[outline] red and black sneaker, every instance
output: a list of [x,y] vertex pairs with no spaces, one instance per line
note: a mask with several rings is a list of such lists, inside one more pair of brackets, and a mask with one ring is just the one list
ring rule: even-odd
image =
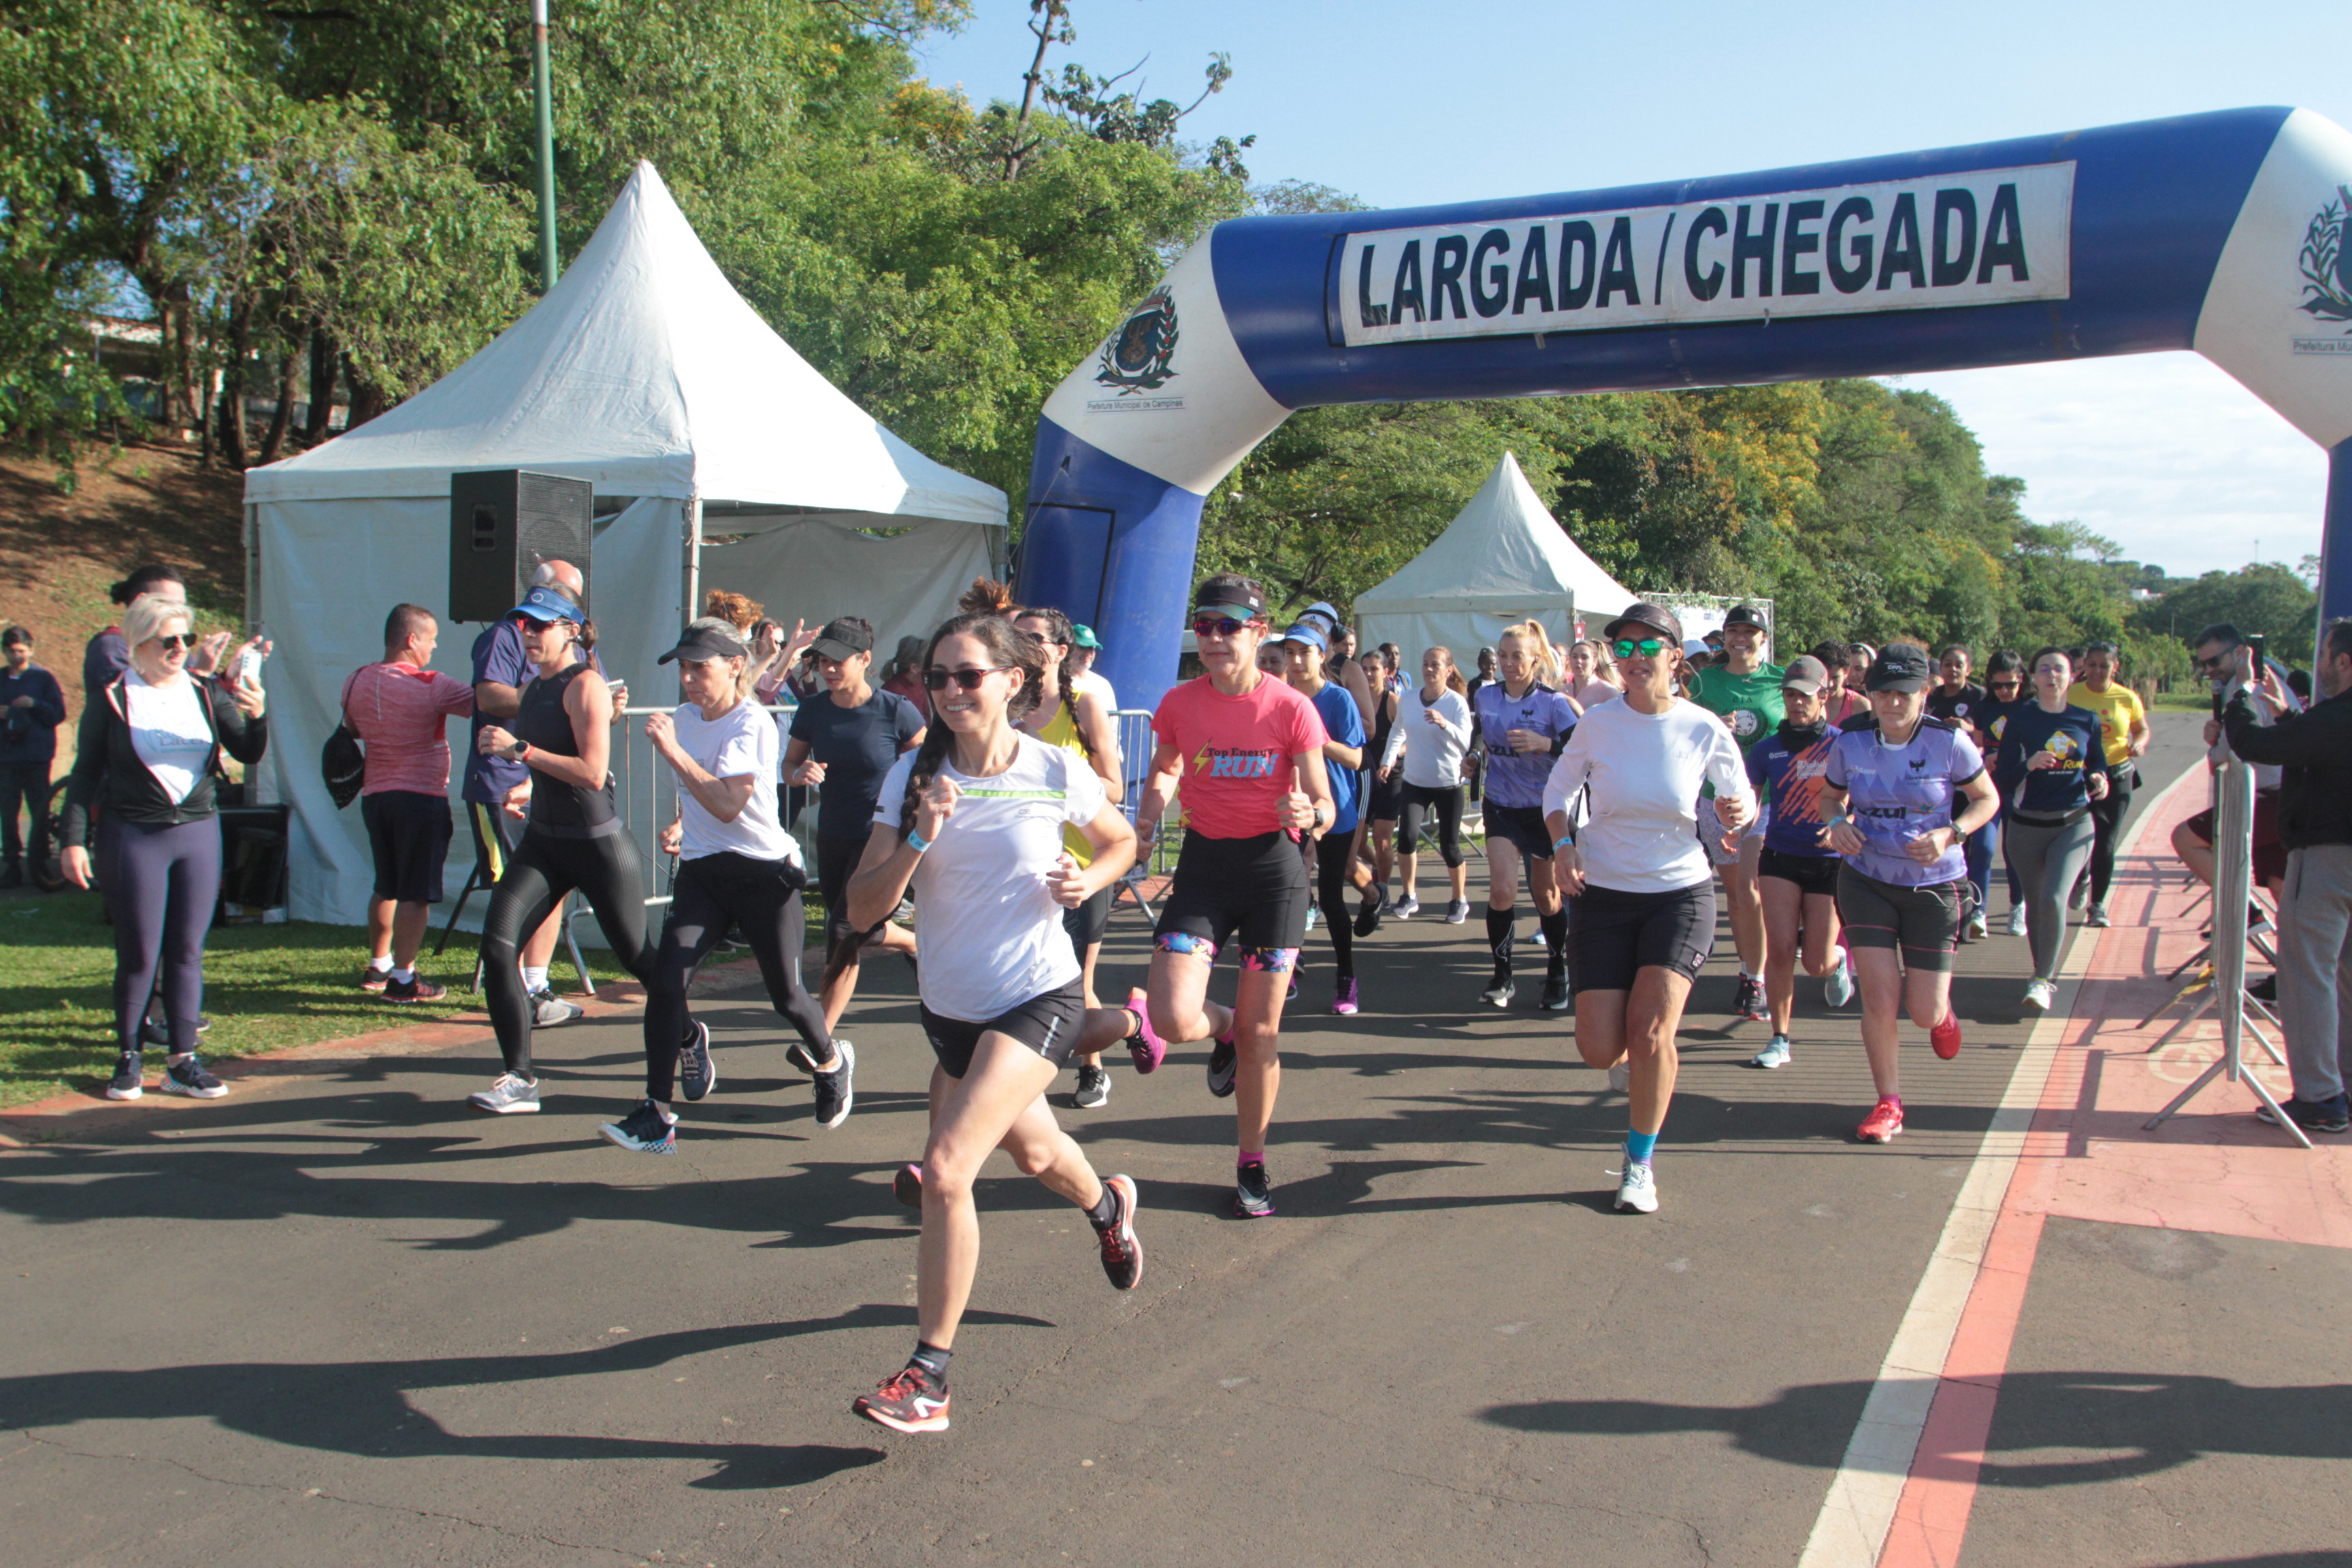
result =
[[861,1395],[853,1404],[853,1412],[894,1430],[910,1434],[948,1430],[950,1424],[950,1394],[943,1382],[935,1381],[920,1364],[910,1363],[888,1379],[873,1394]]
[[1763,982],[1760,978],[1750,974],[1743,974],[1738,977],[1738,993],[1732,1016],[1737,1019],[1746,1021],[1769,1021],[1769,1016]]
[[1116,1207],[1112,1224],[1098,1228],[1102,1262],[1107,1276],[1116,1289],[1131,1290],[1139,1284],[1143,1267],[1143,1251],[1132,1224],[1139,1203],[1136,1184],[1130,1176],[1120,1174],[1104,1180],[1104,1188],[1114,1196]]
[[380,994],[386,989],[390,977],[388,970],[379,970],[370,965],[365,965],[361,972],[357,984],[362,991],[373,994]]
[[901,1166],[893,1175],[893,1190],[895,1198],[904,1205],[919,1211],[922,1205],[923,1187],[922,1172],[919,1164],[909,1163]]

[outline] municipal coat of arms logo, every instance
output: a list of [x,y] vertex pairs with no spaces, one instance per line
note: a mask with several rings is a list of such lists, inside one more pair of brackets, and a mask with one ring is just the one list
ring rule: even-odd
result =
[[2311,220],[2297,260],[2305,296],[2299,309],[2323,321],[2352,323],[2352,190],[2339,185],[2336,199],[2326,204]]
[[1119,396],[1157,391],[1176,376],[1170,365],[1179,339],[1177,312],[1168,288],[1157,289],[1130,311],[1118,330],[1106,341],[1100,353],[1097,383],[1118,389]]

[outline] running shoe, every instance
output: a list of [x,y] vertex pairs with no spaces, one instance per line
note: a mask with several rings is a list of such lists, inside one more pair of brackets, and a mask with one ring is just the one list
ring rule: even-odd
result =
[[[816,1071],[816,1058],[804,1041],[795,1039],[787,1046],[787,1060],[802,1071],[813,1077]],[[837,1051],[839,1042],[836,1038],[835,1044]]]
[[1485,1005],[1497,1008],[1508,1008],[1516,994],[1516,985],[1511,972],[1498,967],[1491,977],[1489,986],[1480,994],[1480,1001]]
[[2080,879],[2071,889],[2066,901],[2069,911],[2079,911],[2084,908],[2087,898],[2087,879]]
[[[152,1014],[142,1020],[141,1034],[143,1045],[170,1049],[171,1040],[168,1021],[164,1017]],[[196,1032],[200,1037],[210,1030],[213,1022],[208,1016],[200,1015],[197,1022]]]
[[2088,927],[2095,929],[2105,929],[2111,925],[2111,917],[2104,900],[2089,903],[2084,923]]
[[1956,1014],[1948,1005],[1944,1018],[1929,1031],[1931,1047],[1939,1059],[1953,1060],[1958,1054],[1962,1044],[1960,1026]]
[[551,990],[543,989],[530,994],[529,999],[534,1006],[533,1023],[536,1027],[544,1028],[559,1026],[584,1016],[584,1007],[556,996]]
[[1382,913],[1381,902],[1374,899],[1367,899],[1360,906],[1354,921],[1354,935],[1360,938],[1368,938],[1377,931]]
[[1616,1211],[1647,1214],[1655,1213],[1660,1204],[1654,1174],[1650,1163],[1628,1161],[1620,1172],[1621,1183],[1614,1202]]
[[143,1063],[140,1053],[127,1050],[120,1055],[117,1068],[105,1091],[108,1099],[121,1101],[136,1100],[143,1095]]
[[1903,1109],[1897,1101],[1889,1098],[1881,1098],[1874,1109],[1857,1129],[1857,1138],[1863,1142],[1885,1143],[1903,1130],[1904,1121]]
[[899,1167],[893,1176],[893,1196],[903,1205],[918,1210],[922,1207],[923,1181],[920,1164],[908,1163]]
[[600,1124],[599,1134],[625,1151],[652,1154],[668,1154],[676,1152],[675,1117],[663,1112],[651,1099],[645,1099],[620,1122]]
[[1298,981],[1297,967],[1295,963],[1290,973],[1285,996],[1286,1001],[1296,1000],[1298,993]]
[[1132,989],[1126,1004],[1128,1011],[1137,1019],[1138,1033],[1127,1042],[1138,1075],[1149,1075],[1155,1071],[1164,1058],[1167,1044],[1155,1031],[1150,1021],[1146,993],[1140,989]]
[[1108,1072],[1098,1065],[1088,1064],[1079,1067],[1072,1104],[1076,1109],[1095,1109],[1105,1105],[1109,1098],[1110,1081]]
[[1789,1065],[1792,1059],[1790,1042],[1785,1034],[1775,1034],[1765,1047],[1747,1063],[1751,1068],[1776,1069]]
[[911,1363],[883,1383],[875,1394],[859,1396],[853,1404],[853,1412],[898,1432],[913,1434],[948,1430],[950,1424],[950,1396],[944,1383],[934,1381],[921,1366]]
[[2030,983],[2023,998],[2023,1006],[2033,1010],[2046,1012],[2054,1005],[2055,990],[2053,981],[2038,978]]
[[478,1110],[497,1114],[536,1113],[541,1108],[538,1083],[511,1072],[503,1072],[488,1089],[468,1095],[468,1103]]
[[[2332,1134],[2341,1134],[2352,1130],[2352,1102],[2344,1095],[2338,1095],[2329,1101],[2315,1102],[2291,1096],[2281,1102],[2281,1109],[2294,1123],[2306,1131]],[[2271,1125],[2280,1125],[2279,1118],[2267,1104],[2257,1105],[2254,1114],[2260,1120]]]
[[1739,976],[1733,1015],[1735,1019],[1742,1021],[1769,1021],[1769,1016],[1762,980],[1755,975],[1744,973]]
[[1841,947],[1839,965],[1825,980],[1825,1001],[1829,1006],[1843,1007],[1852,1003],[1854,994],[1855,986],[1851,952]]
[[814,1115],[818,1126],[825,1130],[836,1129],[850,1113],[854,1104],[854,1075],[856,1060],[854,1047],[847,1040],[836,1039],[837,1066],[832,1071],[820,1071],[814,1075]]
[[1355,1016],[1360,1008],[1358,983],[1353,977],[1338,981],[1330,1011],[1337,1016]]
[[438,1002],[447,995],[446,987],[425,980],[421,976],[412,974],[411,980],[404,984],[397,980],[389,980],[381,992],[383,1001],[394,1004],[408,1004],[421,1002]]
[[2245,994],[2251,999],[2267,1004],[2276,1005],[2277,999],[2277,975],[2273,973],[2246,984]]
[[1114,1197],[1117,1205],[1112,1224],[1097,1228],[1103,1268],[1114,1289],[1129,1291],[1138,1286],[1143,1268],[1143,1250],[1134,1230],[1134,1218],[1139,1205],[1136,1184],[1130,1176],[1118,1174],[1105,1180],[1103,1185]]
[[1230,1034],[1216,1039],[1206,1068],[1207,1085],[1211,1093],[1219,1098],[1229,1097],[1234,1092],[1238,1061],[1237,1046]]
[[1630,1058],[1622,1058],[1606,1071],[1610,1089],[1622,1094],[1630,1094]]
[[1989,922],[1980,909],[1969,916],[1964,927],[1963,941],[1972,942],[1986,940],[1990,933]]
[[159,1086],[167,1094],[206,1100],[223,1098],[229,1092],[223,1082],[205,1069],[196,1054],[191,1054],[168,1061]]
[[707,1024],[697,1020],[689,1022],[687,1037],[681,1047],[677,1062],[679,1088],[682,1098],[690,1102],[701,1101],[715,1089],[717,1078],[709,1047],[710,1037]]
[[378,970],[371,964],[362,966],[357,984],[362,991],[375,994],[384,991],[389,982],[389,970]]
[[1401,920],[1408,919],[1418,913],[1422,907],[1417,896],[1409,893],[1391,906],[1390,913],[1395,918]]
[[1244,1219],[1271,1216],[1276,1213],[1265,1164],[1255,1161],[1236,1166],[1236,1193],[1234,1208],[1235,1217]]
[[1444,923],[1453,924],[1463,924],[1466,920],[1470,906],[1466,900],[1454,899],[1449,900],[1444,917]]
[[2024,905],[2013,905],[2009,912],[2006,927],[2006,934],[2012,937],[2022,937],[2028,934],[2028,913]]
[[1553,970],[1547,973],[1539,1002],[1541,1009],[1554,1012],[1566,1011],[1570,1005],[1571,1000],[1569,977],[1564,971]]
[[1311,900],[1307,909],[1304,927],[1308,931],[1314,930],[1318,922],[1320,914],[1319,906]]

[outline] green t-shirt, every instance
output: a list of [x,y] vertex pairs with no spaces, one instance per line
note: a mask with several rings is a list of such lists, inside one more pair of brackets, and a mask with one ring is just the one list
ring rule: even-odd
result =
[[1726,666],[1713,666],[1697,672],[1691,688],[1691,697],[1703,707],[1728,719],[1736,741],[1743,752],[1761,738],[1773,732],[1785,719],[1785,706],[1781,684],[1785,670],[1766,662],[1747,675],[1736,675]]

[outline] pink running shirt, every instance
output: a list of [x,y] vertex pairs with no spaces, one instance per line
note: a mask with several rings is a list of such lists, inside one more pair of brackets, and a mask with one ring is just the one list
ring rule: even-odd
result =
[[1328,733],[1311,701],[1286,682],[1262,673],[1256,687],[1238,698],[1219,693],[1206,675],[1175,687],[1165,693],[1153,715],[1155,739],[1182,753],[1179,795],[1188,826],[1211,838],[1248,838],[1278,830],[1280,803],[1296,786],[1296,756],[1324,745]]
[[449,717],[470,717],[475,707],[472,686],[452,676],[400,661],[364,666],[348,682],[343,707],[366,750],[362,795],[396,791],[446,796],[452,762],[445,721]]

